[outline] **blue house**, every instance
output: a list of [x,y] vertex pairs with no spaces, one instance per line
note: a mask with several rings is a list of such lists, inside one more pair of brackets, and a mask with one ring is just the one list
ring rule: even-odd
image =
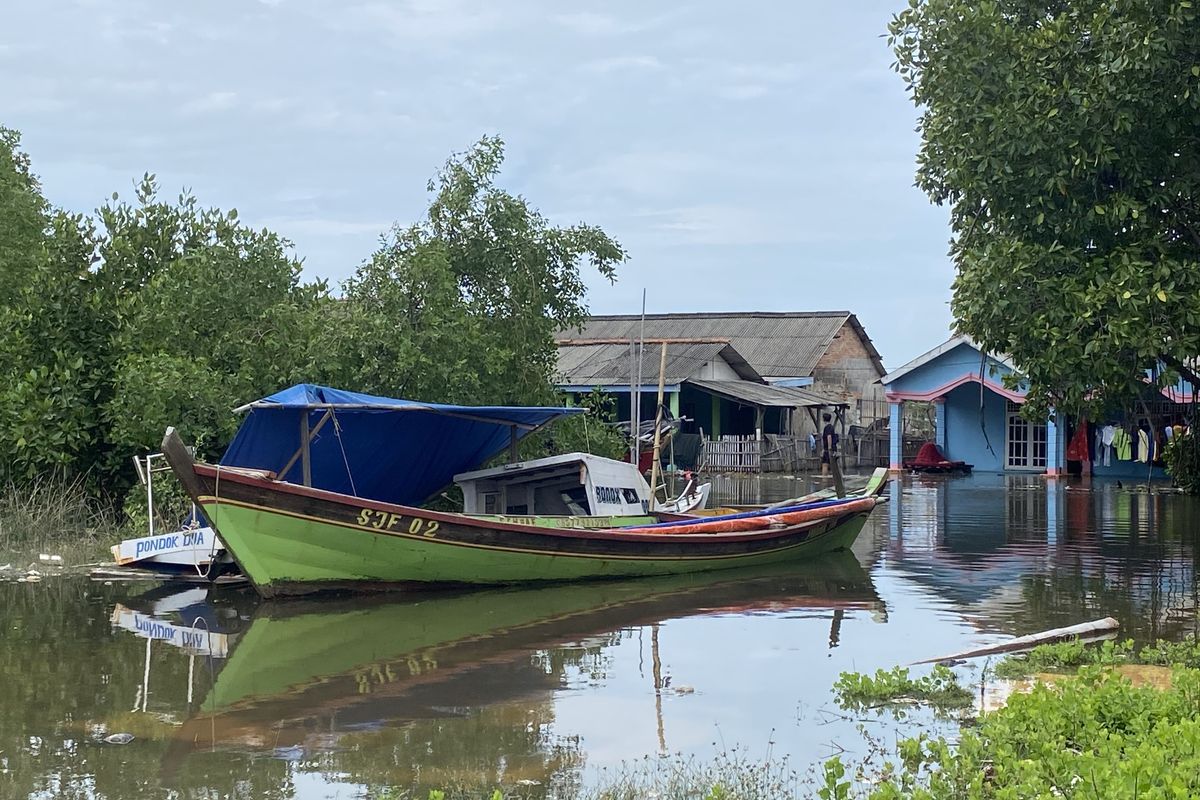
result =
[[882,377],[890,412],[890,468],[897,471],[903,468],[903,410],[906,402],[931,402],[935,410],[935,441],[948,460],[971,463],[976,471],[1041,473],[1052,476],[1074,471],[1099,476],[1138,478],[1163,476],[1161,468],[1139,460],[1117,458],[1111,449],[1106,464],[1095,435],[1107,425],[1127,430],[1136,438],[1139,426],[1157,430],[1182,415],[1192,391],[1182,385],[1159,392],[1147,385],[1147,398],[1139,407],[1149,414],[1128,419],[1116,412],[1107,420],[1093,420],[1079,439],[1090,452],[1088,461],[1068,462],[1068,444],[1084,422],[1058,415],[1042,421],[1027,421],[1020,413],[1027,391],[1010,359],[984,352],[966,335],[955,337]]

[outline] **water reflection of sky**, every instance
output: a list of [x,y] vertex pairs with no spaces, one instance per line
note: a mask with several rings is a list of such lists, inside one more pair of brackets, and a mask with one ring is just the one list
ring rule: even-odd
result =
[[[982,475],[965,478],[904,478],[869,522],[852,555],[778,570],[427,597],[264,605],[244,592],[176,592],[74,582],[0,586],[9,635],[0,638],[0,674],[11,688],[0,700],[0,747],[5,759],[0,796],[22,797],[73,786],[80,797],[123,797],[187,786],[249,797],[305,798],[355,796],[369,786],[522,783],[524,795],[539,797],[660,749],[708,756],[739,744],[753,755],[784,754],[802,771],[842,747],[861,748],[856,722],[838,714],[829,691],[841,671],[890,667],[1025,633],[1112,615],[1135,637],[1182,636],[1195,628],[1197,503],[1189,498],[1034,477]],[[809,481],[730,479],[724,489],[733,500],[775,500],[811,491]],[[194,644],[187,650],[171,645],[171,630],[201,625],[226,638],[173,637]],[[139,737],[123,749],[96,744],[100,731],[129,730]],[[876,734],[897,729],[887,721],[871,723]]]

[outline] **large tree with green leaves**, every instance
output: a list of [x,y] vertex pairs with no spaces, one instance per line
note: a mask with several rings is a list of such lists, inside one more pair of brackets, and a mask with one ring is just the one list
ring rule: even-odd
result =
[[921,145],[916,183],[936,202],[951,207],[952,253],[957,269],[952,304],[957,327],[990,351],[1010,353],[1030,383],[1030,410],[1039,414],[1051,406],[1078,412],[1103,402],[1127,404],[1144,388],[1146,372],[1167,365],[1160,381],[1174,381],[1176,370],[1200,353],[1200,18],[1190,0],[911,0],[889,27],[898,67],[920,111]]
[[[205,208],[186,192],[173,202],[162,199],[153,176],[144,176],[130,202],[115,195],[90,218],[55,210],[44,198],[14,132],[0,131],[0,480],[19,484],[47,476],[86,480],[92,491],[119,497],[132,478],[128,456],[154,446],[166,425],[177,425],[207,458],[218,454],[238,426],[230,408],[299,381],[323,381],[353,389],[433,401],[472,403],[553,403],[554,333],[580,324],[585,318],[583,264],[611,279],[625,252],[598,227],[553,225],[526,201],[494,185],[504,157],[502,142],[490,137],[450,159],[428,188],[434,194],[426,217],[414,225],[394,227],[334,299],[323,281],[304,282],[289,243],[270,231],[253,229],[238,220],[237,212]],[[569,420],[556,427],[553,446],[589,444],[595,453],[621,451],[620,439],[601,424]]]
[[597,227],[587,225],[555,226],[523,198],[495,185],[503,162],[503,142],[487,136],[465,152],[452,156],[427,189],[433,194],[426,217],[413,225],[396,226],[382,238],[381,246],[346,283],[323,349],[332,356],[325,368],[332,381],[380,393],[425,400],[484,404],[552,402],[556,331],[580,326],[586,317],[585,286],[580,268],[586,264],[611,280],[625,255],[619,244]]
[[131,204],[114,195],[93,219],[53,209],[43,197],[15,134],[0,131],[0,396],[0,480],[19,484],[46,477],[85,481],[95,493],[120,496],[132,477],[128,456],[153,447],[167,424],[179,425],[207,456],[215,454],[238,424],[229,409],[244,398],[259,396],[308,375],[309,345],[322,303],[330,302],[323,283],[301,283],[299,262],[289,254],[289,243],[269,231],[257,231],[237,222],[237,213],[201,208],[189,194],[172,203],[160,200],[152,176],[144,177]]

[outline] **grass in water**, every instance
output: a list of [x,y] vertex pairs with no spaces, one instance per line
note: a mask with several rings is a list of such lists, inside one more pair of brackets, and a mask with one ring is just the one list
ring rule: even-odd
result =
[[83,563],[104,557],[106,548],[120,536],[117,515],[112,509],[95,506],[80,484],[47,479],[20,486],[8,485],[0,488],[0,559],[16,563],[36,559],[41,552],[61,555],[65,563]]
[[1074,642],[1040,645],[1026,654],[1007,657],[994,666],[994,673],[1001,678],[1019,678],[1041,673],[1056,673],[1071,672],[1085,666],[1118,666],[1124,664],[1138,664],[1200,668],[1200,643],[1193,638],[1178,642],[1162,641],[1138,650],[1132,641],[1106,641],[1097,645]]
[[878,708],[892,708],[904,705],[921,704],[943,712],[966,708],[972,704],[973,694],[960,684],[954,672],[945,666],[936,665],[930,674],[917,678],[911,677],[908,668],[897,667],[890,670],[880,669],[872,676],[855,673],[842,673],[834,687],[836,701],[841,708],[852,711],[861,711]]

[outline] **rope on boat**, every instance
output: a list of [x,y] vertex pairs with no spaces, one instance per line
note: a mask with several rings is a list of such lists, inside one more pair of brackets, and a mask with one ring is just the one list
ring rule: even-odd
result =
[[329,412],[334,426],[335,438],[337,439],[349,481],[352,495],[358,497],[347,456],[344,447],[341,435],[341,427],[333,408],[329,408]]

